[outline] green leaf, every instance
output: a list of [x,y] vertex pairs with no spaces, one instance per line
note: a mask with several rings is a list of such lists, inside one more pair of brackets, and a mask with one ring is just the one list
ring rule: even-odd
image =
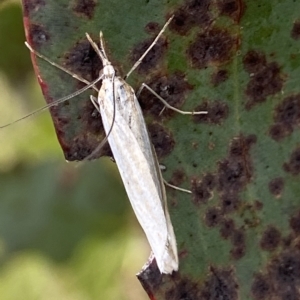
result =
[[[110,59],[123,76],[171,14],[176,15],[164,36],[130,81],[135,89],[144,81],[172,105],[187,110],[208,110],[208,116],[183,117],[166,109],[159,117],[162,107],[158,100],[144,91],[139,98],[159,159],[167,167],[166,178],[170,183],[192,189],[192,196],[168,189],[168,200],[177,239],[180,261],[179,272],[172,276],[159,276],[154,263],[138,275],[151,299],[273,299],[299,298],[300,274],[299,244],[300,222],[300,150],[299,146],[300,96],[299,80],[300,76],[300,3],[290,0],[261,1],[195,0],[161,2],[163,1],[131,1],[75,2],[63,1],[52,3],[24,1],[24,17],[28,40],[34,48],[55,61],[90,80],[96,77],[101,66],[85,40],[84,32],[89,32],[96,41],[99,30],[103,31]],[[87,93],[51,111],[61,145],[67,159],[72,160],[81,159],[94,150],[103,136],[99,115],[95,117]],[[43,90],[48,102],[71,93],[83,86],[67,75],[40,60],[34,63],[41,80]]]

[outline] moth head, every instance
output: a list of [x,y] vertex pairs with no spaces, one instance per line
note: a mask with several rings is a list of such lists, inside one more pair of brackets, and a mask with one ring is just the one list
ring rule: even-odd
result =
[[115,75],[115,70],[113,66],[110,63],[106,65],[103,68],[103,75],[106,77],[111,77]]

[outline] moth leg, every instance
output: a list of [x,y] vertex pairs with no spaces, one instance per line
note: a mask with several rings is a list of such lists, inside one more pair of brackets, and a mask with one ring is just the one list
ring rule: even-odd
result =
[[[100,151],[106,143],[108,139],[108,137],[112,128],[112,126],[109,132],[109,133],[91,153],[80,162],[81,163],[85,161],[91,160],[96,158]],[[100,107],[96,97],[92,95],[90,95],[90,99],[92,103],[98,112],[101,114],[100,109]]]
[[[113,128],[113,127],[115,120],[115,112],[114,115],[112,123],[110,128],[106,136],[97,147],[93,150],[91,154],[90,154],[86,157],[85,157],[83,161],[94,159],[99,152],[107,142],[108,140],[108,138]],[[98,100],[95,96],[91,95],[90,98],[90,99],[97,111],[101,114],[100,110],[100,106]]]
[[[52,61],[42,54],[32,48],[29,44],[30,43],[25,42],[26,47],[35,55],[45,61],[57,68],[68,74],[74,78],[80,81],[89,85],[91,83],[82,77],[70,71],[64,67]],[[96,86],[92,86],[97,92],[99,91]],[[100,74],[99,76],[101,76]]]
[[[163,178],[164,184],[169,187],[179,191],[191,194],[192,192],[189,190],[178,187],[169,183]],[[159,167],[162,171],[167,169],[166,168],[165,166],[160,164]]]
[[100,107],[96,97],[92,95],[91,94],[90,99],[91,101],[94,106],[99,113],[102,113],[100,111]]
[[163,180],[165,185],[176,190],[187,193],[191,194],[192,192],[189,190],[178,187],[169,183],[164,179]]
[[143,83],[137,93],[136,94],[138,98],[140,94],[144,87],[145,88],[148,90],[160,100],[165,106],[166,107],[174,111],[184,115],[191,115],[206,114],[209,112],[205,111],[200,111],[196,112],[192,111],[186,111],[180,110],[172,106],[167,102],[151,88],[147,85],[148,84]]

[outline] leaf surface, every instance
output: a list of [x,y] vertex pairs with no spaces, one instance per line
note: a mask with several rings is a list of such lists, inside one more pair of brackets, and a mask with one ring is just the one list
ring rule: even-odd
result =
[[[178,244],[180,263],[180,271],[172,276],[159,276],[154,262],[138,276],[151,299],[274,299],[299,298],[300,274],[299,244],[300,222],[300,150],[299,146],[300,100],[299,80],[300,76],[300,3],[291,0],[259,1],[194,0],[165,2],[159,1],[61,1],[57,4],[24,0],[24,19],[29,43],[37,50],[89,80],[96,78],[101,65],[85,39],[84,32],[89,32],[96,41],[99,30],[103,31],[110,59],[123,76],[158,32],[170,15],[175,17],[166,33],[129,81],[135,89],[144,81],[173,106],[187,110],[208,110],[208,116],[182,116],[166,109],[159,115],[163,107],[156,98],[144,90],[139,98],[158,157],[167,168],[164,177],[173,184],[192,189],[192,196],[168,189],[168,200]],[[68,160],[80,160],[93,151],[104,135],[100,121],[88,99],[89,91],[51,111],[60,143]],[[48,103],[83,86],[67,75],[34,58],[35,67]],[[102,154],[107,154],[109,149],[104,149]]]

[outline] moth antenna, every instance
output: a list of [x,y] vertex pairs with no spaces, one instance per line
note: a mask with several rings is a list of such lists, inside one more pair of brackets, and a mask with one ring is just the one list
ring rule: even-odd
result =
[[170,23],[174,17],[174,15],[173,14],[165,24],[159,33],[151,44],[148,48],[143,54],[137,61],[130,70],[124,78],[125,81],[129,76],[140,64],[144,58],[149,52],[157,42],[158,40],[166,29],[167,27]]
[[103,54],[106,59],[107,60],[108,60],[105,50],[104,42],[103,33],[101,30],[99,34],[100,36],[100,42],[101,50]]
[[69,95],[56,100],[49,104],[40,108],[25,116],[21,118],[11,122],[2,126],[0,126],[0,129],[4,128],[23,120],[28,118],[34,115],[42,112],[65,101],[78,95],[82,93],[93,86],[95,84],[102,79],[103,75],[101,76],[100,76],[95,80],[90,83],[81,89]]
[[[86,33],[86,36],[87,38],[94,50],[98,55],[102,61],[103,65],[104,66],[108,64],[109,64],[109,62],[105,54],[105,51],[104,53],[100,50],[98,46],[92,39],[88,33]],[[100,35],[101,37],[101,34]],[[101,46],[102,48],[102,45]]]

